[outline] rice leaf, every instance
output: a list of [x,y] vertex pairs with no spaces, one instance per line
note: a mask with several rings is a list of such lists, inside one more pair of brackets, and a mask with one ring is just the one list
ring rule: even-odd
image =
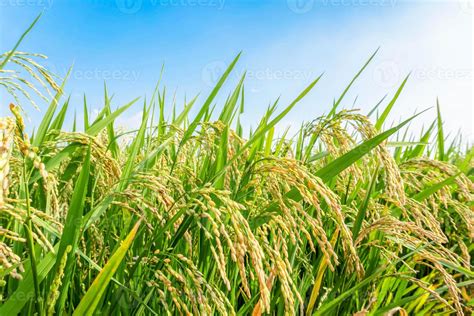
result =
[[435,193],[441,189],[453,183],[455,180],[460,174],[461,173],[458,173],[440,182],[426,188],[425,189],[414,196],[412,198],[418,201],[421,201],[425,199],[431,195]]
[[407,124],[416,117],[427,110],[419,113],[406,120],[397,126],[390,129],[364,142],[345,154],[338,158],[332,161],[328,164],[322,168],[316,171],[316,175],[320,177],[323,181],[327,182],[365,155],[388,138]]
[[86,133],[92,136],[94,136],[98,134],[101,130],[107,126],[112,122],[120,115],[134,104],[139,98],[136,98],[127,104],[121,107],[115,111],[106,116],[102,119],[99,119],[86,130]]
[[62,313],[67,295],[75,263],[75,255],[78,241],[80,237],[82,217],[84,212],[85,201],[87,192],[90,170],[90,163],[91,155],[89,146],[88,151],[83,163],[82,168],[76,183],[67,214],[62,236],[60,241],[54,270],[59,273],[60,262],[64,255],[68,247],[71,247],[71,251],[68,255],[63,277],[57,311]]
[[128,235],[122,242],[120,246],[114,253],[107,263],[102,269],[74,311],[73,315],[93,315],[100,300],[111,279],[115,273],[126,254],[132,243],[138,230],[141,221],[138,221]]
[[402,91],[410,75],[409,73],[405,78],[392,99],[384,110],[381,115],[378,119],[375,125],[375,129],[379,130],[381,129],[383,124],[391,111],[395,103]]
[[[32,270],[27,268],[23,280],[19,282],[18,287],[0,307],[0,315],[18,315],[22,311],[25,306],[34,296],[34,286],[33,275]],[[56,255],[52,252],[47,253],[37,265],[37,273],[38,281],[41,282],[48,276],[54,265],[56,260]]]
[[35,19],[21,36],[12,49],[3,60],[1,64],[0,65],[0,70],[2,70],[13,55],[19,46],[20,44],[29,32],[31,31],[42,15],[42,13],[40,13]]
[[330,112],[329,112],[328,116],[331,116],[335,114],[338,107],[349,90],[354,83],[367,67],[376,55],[378,52],[380,48],[377,48],[375,51],[366,62],[363,66],[353,78],[348,85],[344,90],[340,96],[337,101],[335,101]]
[[444,145],[444,139],[443,124],[441,116],[439,101],[437,98],[437,120],[438,126],[437,124],[438,130],[437,136],[438,150],[438,159],[441,161],[445,160],[444,159],[445,152]]

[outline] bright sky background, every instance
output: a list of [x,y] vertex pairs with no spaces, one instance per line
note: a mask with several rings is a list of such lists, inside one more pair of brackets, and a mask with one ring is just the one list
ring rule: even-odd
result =
[[[178,104],[182,105],[185,95],[189,98],[199,93],[201,104],[225,66],[242,50],[243,55],[233,76],[221,94],[221,101],[236,83],[243,71],[247,69],[245,124],[254,126],[268,105],[281,95],[281,107],[287,105],[313,79],[324,72],[323,79],[280,125],[280,129],[290,125],[295,129],[304,121],[311,120],[329,111],[333,99],[338,97],[353,76],[375,50],[380,47],[377,57],[353,87],[343,103],[346,108],[351,108],[357,96],[355,107],[367,113],[385,94],[389,94],[384,107],[405,76],[411,71],[411,76],[389,119],[392,123],[412,115],[415,111],[434,106],[439,96],[446,132],[456,133],[459,129],[469,142],[473,143],[473,64],[472,35],[473,3],[462,0],[443,1],[363,0],[280,0],[276,1],[196,0],[0,0],[0,51],[9,50],[38,13],[44,11],[43,17],[21,46],[19,50],[42,53],[50,56],[47,64],[53,72],[64,75],[73,62],[74,70],[66,88],[79,114],[82,108],[82,94],[86,93],[92,108],[100,108],[103,102],[103,82],[106,81],[110,92],[114,94],[114,106],[122,105],[138,96],[150,95],[159,77],[161,66],[165,64],[164,83],[171,95],[176,91]],[[121,119],[119,125],[135,126],[139,119],[141,103]],[[435,113],[434,108],[415,120],[415,130],[434,121]],[[7,113],[7,94],[1,89],[1,116]],[[39,116],[31,106],[28,111],[34,125]]]

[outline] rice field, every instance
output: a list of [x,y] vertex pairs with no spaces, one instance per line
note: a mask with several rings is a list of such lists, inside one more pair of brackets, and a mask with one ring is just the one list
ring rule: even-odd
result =
[[[207,97],[188,100],[184,105],[168,99],[164,86],[160,83],[149,100],[137,99],[121,106],[114,103],[105,88],[103,108],[95,118],[89,118],[90,108],[86,100],[72,128],[64,123],[71,104],[63,92],[64,78],[58,78],[41,65],[44,56],[16,51],[23,36],[13,50],[0,55],[0,85],[17,101],[10,105],[11,115],[0,120],[0,315],[390,315],[471,315],[474,304],[474,275],[471,257],[474,253],[473,161],[474,149],[459,138],[445,137],[440,104],[429,112],[417,114],[394,126],[387,118],[407,82],[406,78],[388,100],[383,100],[368,113],[345,109],[347,91],[376,55],[372,55],[323,116],[303,124],[296,135],[277,135],[276,126],[324,78],[317,78],[288,104],[273,103],[253,130],[244,130],[239,119],[245,108],[244,76],[230,92],[220,90],[240,57],[236,57]],[[144,109],[139,129],[126,131],[116,128],[114,122],[129,108],[138,104]],[[23,114],[36,105],[43,110],[41,123],[31,133]],[[433,115],[433,123],[416,136],[408,128],[420,115]],[[216,96],[229,94],[225,102],[216,104]]]

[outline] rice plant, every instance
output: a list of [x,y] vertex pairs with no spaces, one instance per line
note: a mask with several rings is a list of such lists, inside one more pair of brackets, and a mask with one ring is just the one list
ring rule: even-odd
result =
[[[31,58],[32,54],[17,52],[13,50],[0,56],[0,72],[13,75],[0,78],[0,84],[14,97],[18,90],[12,82],[21,83],[50,101],[34,134],[28,134],[19,105],[10,104],[11,115],[0,120],[0,315],[183,315],[296,315],[423,315],[444,314],[471,315],[473,307],[474,274],[472,270],[474,227],[473,146],[464,149],[459,139],[446,144],[439,104],[434,122],[415,140],[406,129],[417,115],[385,130],[386,120],[404,86],[406,79],[387,104],[379,103],[369,114],[344,109],[345,94],[375,56],[371,57],[324,116],[304,124],[296,135],[276,135],[276,125],[324,78],[317,78],[287,105],[272,104],[253,131],[245,131],[239,121],[245,107],[244,78],[240,80],[223,104],[213,107],[217,96],[240,56],[235,58],[201,106],[197,97],[181,106],[166,98],[165,88],[159,85],[150,100],[144,102],[141,124],[137,130],[121,131],[114,126],[115,120],[138,100],[116,108],[106,89],[103,108],[95,119],[88,119],[89,105],[84,101],[84,124],[70,129],[64,127],[70,101],[63,99],[62,82]],[[188,114],[197,107],[197,115]]]

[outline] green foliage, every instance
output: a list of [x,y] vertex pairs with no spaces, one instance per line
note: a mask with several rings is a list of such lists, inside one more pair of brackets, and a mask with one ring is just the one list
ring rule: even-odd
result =
[[[380,101],[368,115],[343,109],[343,99],[351,86],[374,57],[374,53],[335,102],[329,114],[303,125],[293,138],[278,124],[323,78],[317,77],[288,105],[279,111],[277,99],[250,134],[239,122],[245,103],[244,75],[221,106],[213,107],[240,55],[235,58],[193,117],[190,110],[201,100],[197,97],[183,103],[181,113],[175,100],[168,104],[165,88],[158,85],[150,101],[144,103],[141,123],[137,130],[122,130],[115,123],[138,99],[118,108],[105,88],[104,107],[95,120],[89,119],[87,102],[84,96],[84,127],[64,128],[70,100],[61,101],[64,80],[51,100],[31,144],[24,132],[24,123],[17,109],[12,107],[14,117],[0,118],[0,174],[3,182],[0,191],[0,315],[66,314],[87,315],[239,314],[297,314],[338,315],[398,313],[425,315],[448,313],[472,313],[473,274],[470,258],[474,253],[473,192],[473,149],[469,146],[464,150],[455,142],[447,147],[438,103],[436,121],[416,139],[407,132],[393,140],[418,114],[385,131],[382,127],[407,81],[407,76],[374,125],[368,118],[384,100]],[[6,54],[1,65],[7,67],[14,55]]]

